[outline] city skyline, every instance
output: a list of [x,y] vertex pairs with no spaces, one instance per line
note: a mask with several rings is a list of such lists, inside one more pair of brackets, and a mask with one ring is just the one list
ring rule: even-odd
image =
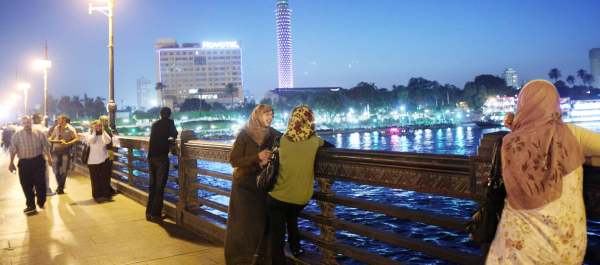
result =
[[[544,1],[489,3],[470,1],[455,3],[392,1],[378,1],[376,5],[355,1],[290,1],[294,14],[294,51],[295,87],[324,86],[350,87],[361,81],[374,82],[380,87],[390,88],[394,84],[403,85],[412,77],[421,77],[461,87],[478,74],[492,74],[500,76],[506,68],[514,68],[519,74],[519,79],[547,78],[550,68],[559,67],[564,77],[580,69],[590,70],[589,49],[600,47],[600,33],[594,11],[600,9],[598,1]],[[142,76],[155,77],[153,45],[157,39],[167,37],[189,42],[229,40],[239,40],[244,51],[244,87],[258,98],[277,86],[277,63],[276,30],[273,13],[276,1],[249,3],[242,1],[207,1],[203,2],[181,1],[175,5],[167,1],[117,0],[115,16],[115,89],[117,104],[136,105],[136,79]],[[0,66],[1,96],[14,89],[17,74],[32,84],[32,91],[41,91],[41,74],[32,70],[30,65],[34,58],[42,58],[44,41],[48,41],[49,57],[53,65],[49,72],[49,93],[53,95],[74,95],[107,96],[106,19],[101,16],[88,16],[87,1],[64,0],[51,2],[37,0],[1,3],[3,47],[6,55]]]

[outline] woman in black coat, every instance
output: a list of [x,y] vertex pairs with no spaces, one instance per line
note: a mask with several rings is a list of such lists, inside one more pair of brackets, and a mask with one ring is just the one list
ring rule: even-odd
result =
[[228,265],[252,264],[255,253],[264,257],[264,247],[259,247],[262,238],[266,228],[266,192],[258,189],[256,183],[256,178],[262,168],[267,162],[271,154],[270,149],[276,136],[280,137],[281,133],[270,127],[273,117],[272,106],[261,104],[254,109],[248,122],[238,135],[233,146],[229,159],[233,169],[233,180],[229,205],[227,224],[227,233],[225,243],[225,260]]

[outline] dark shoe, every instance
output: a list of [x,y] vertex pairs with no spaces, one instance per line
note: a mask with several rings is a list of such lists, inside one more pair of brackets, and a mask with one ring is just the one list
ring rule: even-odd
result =
[[28,207],[26,208],[22,211],[26,214],[28,214],[36,212],[36,208],[34,207]]
[[65,194],[64,190],[57,190],[56,193],[60,195],[63,194]]
[[151,222],[158,223],[162,222],[163,219],[159,216],[150,216],[150,217],[149,221]]

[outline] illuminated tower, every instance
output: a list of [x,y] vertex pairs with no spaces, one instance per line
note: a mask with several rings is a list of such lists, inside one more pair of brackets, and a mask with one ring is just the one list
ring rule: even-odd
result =
[[278,88],[293,88],[293,71],[292,48],[291,21],[291,10],[289,9],[288,0],[277,0],[276,11],[275,9],[276,16],[278,59]]

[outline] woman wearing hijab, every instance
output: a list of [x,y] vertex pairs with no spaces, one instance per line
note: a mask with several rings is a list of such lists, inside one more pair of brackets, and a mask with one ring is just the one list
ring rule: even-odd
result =
[[502,172],[507,194],[505,206],[497,231],[486,260],[486,264],[582,264],[586,249],[587,239],[585,209],[583,199],[583,176],[582,165],[586,156],[600,156],[600,135],[586,129],[572,125],[565,125],[562,120],[558,93],[553,84],[544,80],[535,80],[525,84],[518,97],[517,111],[513,120],[509,119],[505,122],[512,131],[504,137],[502,148]]
[[276,184],[267,197],[268,218],[271,255],[273,265],[285,264],[284,248],[285,244],[284,238],[287,227],[290,250],[296,256],[302,253],[299,236],[297,220],[299,214],[309,201],[313,194],[314,170],[315,159],[318,148],[325,142],[315,134],[314,115],[308,106],[300,105],[292,111],[284,137],[280,138],[279,157],[279,170]]
[[270,126],[274,115],[271,105],[260,104],[254,109],[248,122],[238,135],[233,145],[229,160],[234,169],[232,186],[227,219],[227,233],[225,243],[225,257],[227,265],[251,264],[255,254],[263,255],[265,253],[255,253],[264,233],[266,225],[266,208],[265,204],[266,192],[258,189],[256,183],[256,178],[262,168],[267,162],[271,154],[269,149],[273,144],[275,137],[282,134]]
[[112,196],[110,183],[111,173],[111,167],[107,149],[107,145],[111,143],[111,136],[104,130],[100,121],[97,120],[91,123],[91,133],[86,138],[86,142],[90,147],[88,160],[87,162],[91,178],[92,187],[92,193],[93,197],[96,202],[102,202],[109,201]]

